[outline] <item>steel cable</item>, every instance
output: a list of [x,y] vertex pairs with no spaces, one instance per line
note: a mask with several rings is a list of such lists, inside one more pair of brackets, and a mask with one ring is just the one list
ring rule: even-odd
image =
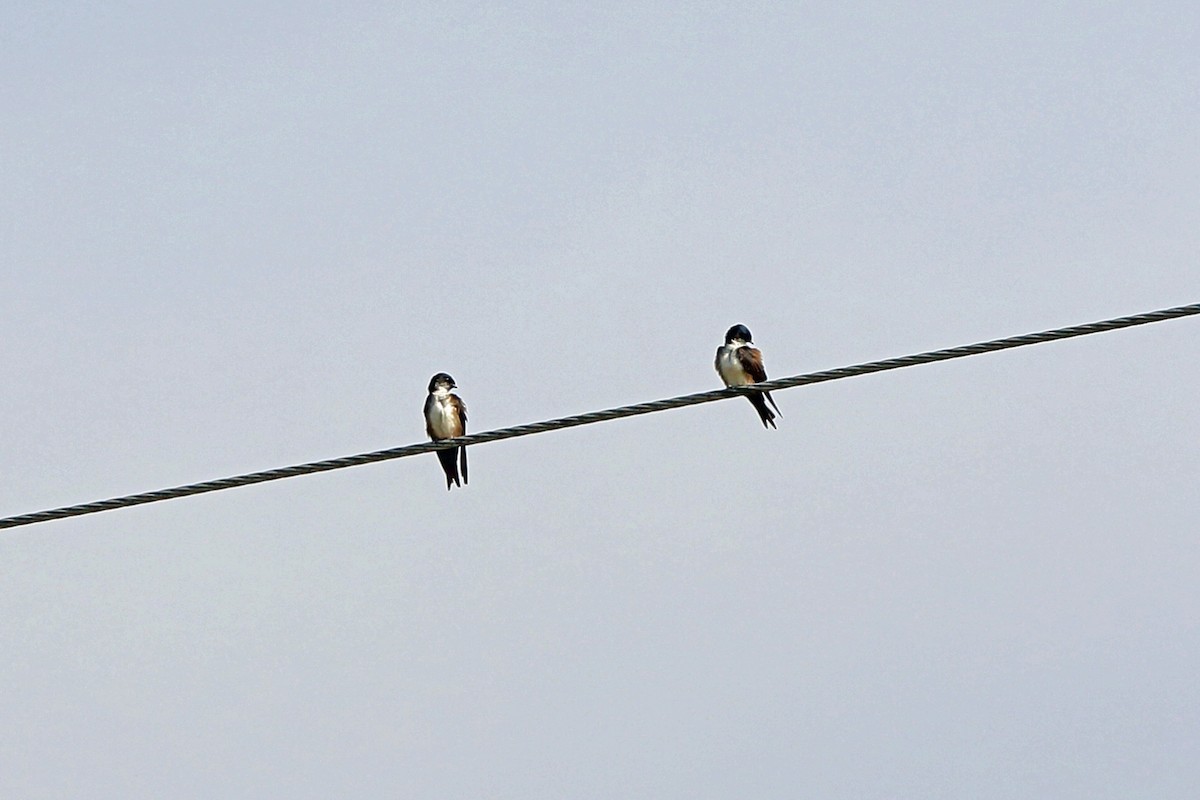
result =
[[256,472],[165,489],[19,515],[0,519],[0,529],[4,529],[183,497],[287,478],[411,456],[462,445],[473,445],[728,399],[752,391],[785,389],[1087,335],[1200,314],[1200,302],[1129,316],[888,359],[772,380],[746,387],[726,388],[586,413],[488,431],[436,442],[428,442]]

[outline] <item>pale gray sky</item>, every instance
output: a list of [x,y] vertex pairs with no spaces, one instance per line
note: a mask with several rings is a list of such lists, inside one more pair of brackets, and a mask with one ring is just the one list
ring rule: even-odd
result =
[[[425,384],[439,370],[456,377],[475,431],[717,387],[711,356],[730,324],[748,324],[774,377],[1200,301],[1200,12],[1193,3],[937,4],[529,4],[508,11],[479,4],[9,4],[0,9],[0,364],[0,516],[420,441]],[[767,432],[741,399],[474,448],[469,488],[448,493],[433,455],[13,530],[0,537],[0,796],[19,798],[497,797],[1194,798],[1200,789],[1199,321],[1183,321],[779,393],[780,430]]]

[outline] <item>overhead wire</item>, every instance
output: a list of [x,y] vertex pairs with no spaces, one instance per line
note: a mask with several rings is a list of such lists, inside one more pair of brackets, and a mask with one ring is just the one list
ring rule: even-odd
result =
[[881,360],[766,381],[752,385],[720,389],[585,413],[457,437],[311,462],[97,501],[0,518],[0,530],[206,493],[271,481],[412,456],[448,448],[474,445],[733,398],[755,391],[773,391],[820,383],[1110,331],[1200,314],[1200,302],[1155,311]]

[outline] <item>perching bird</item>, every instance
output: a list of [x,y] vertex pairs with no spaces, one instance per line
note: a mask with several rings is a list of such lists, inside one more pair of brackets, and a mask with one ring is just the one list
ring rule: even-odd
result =
[[[452,377],[445,373],[438,373],[431,378],[428,389],[429,394],[424,406],[424,412],[427,433],[433,442],[466,434],[467,410],[465,403],[449,390],[457,387]],[[454,485],[462,487],[468,482],[466,448],[461,446],[435,451],[446,477],[447,489]],[[461,463],[461,484],[460,479],[460,467]]]
[[[727,387],[747,385],[768,380],[763,364],[761,352],[753,346],[751,333],[747,327],[739,324],[730,328],[725,337],[725,344],[716,351],[715,368]],[[746,395],[756,410],[764,426],[777,427],[775,423],[776,414],[782,415],[769,392],[754,391]],[[774,414],[768,406],[768,402],[775,410]]]

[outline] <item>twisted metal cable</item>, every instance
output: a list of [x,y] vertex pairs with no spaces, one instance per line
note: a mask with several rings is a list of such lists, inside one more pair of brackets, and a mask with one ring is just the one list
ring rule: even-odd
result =
[[1200,314],[1200,302],[1151,312],[883,360],[767,381],[749,386],[720,389],[570,416],[431,442],[410,445],[257,472],[148,492],[14,516],[0,519],[0,529],[10,528],[227,489],[259,483],[411,456],[463,445],[473,445],[717,401],[760,390],[779,390],[1070,338]]

